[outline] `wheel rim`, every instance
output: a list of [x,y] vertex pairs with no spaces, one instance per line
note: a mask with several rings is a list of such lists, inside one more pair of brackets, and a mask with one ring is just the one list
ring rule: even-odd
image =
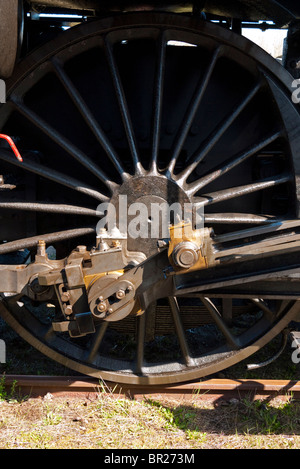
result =
[[[296,216],[297,197],[293,173],[295,158],[281,111],[274,101],[271,84],[276,83],[285,94],[287,77],[279,65],[247,41],[212,25],[170,15],[138,15],[105,20],[69,31],[65,37],[57,39],[51,52],[37,52],[20,67],[10,88],[10,99],[0,115],[1,128],[8,134],[17,135],[18,129],[22,129],[19,146],[24,156],[24,163],[20,163],[2,149],[0,155],[5,170],[14,174],[14,181],[25,176],[27,192],[33,177],[39,179],[36,186],[39,199],[26,204],[4,194],[0,202],[1,216],[8,220],[17,214],[17,221],[22,222],[21,208],[26,211],[27,230],[25,236],[18,232],[9,241],[20,240],[18,248],[32,248],[31,235],[59,232],[66,240],[58,245],[54,235],[51,241],[66,254],[82,240],[88,244],[93,242],[93,235],[83,237],[97,221],[96,206],[120,194],[129,195],[129,203],[144,195],[150,185],[149,193],[169,202],[173,200],[169,193],[182,193],[182,200],[194,203],[199,210],[205,209],[205,223],[220,233],[232,231],[245,225],[265,224],[278,219]],[[53,358],[80,372],[121,382],[154,383],[176,382],[203,376],[235,363],[249,355],[280,332],[297,310],[299,304],[289,303],[281,311],[279,301],[273,309],[266,300],[255,308],[263,314],[238,337],[223,319],[218,324],[216,336],[221,330],[223,339],[212,349],[191,351],[178,302],[187,301],[171,297],[168,301],[168,313],[173,322],[179,355],[159,363],[155,359],[147,365],[143,357],[146,352],[144,344],[150,313],[136,319],[135,355],[128,360],[124,357],[101,354],[99,350],[108,333],[107,323],[100,325],[94,337],[82,346],[49,332],[49,324],[25,306],[6,299],[2,306],[4,318],[27,340]],[[211,321],[215,322],[220,309],[216,301],[203,296],[198,306],[209,311]],[[151,243],[139,243],[139,250],[150,256],[155,250],[157,238]],[[129,243],[129,249],[136,250],[136,242]],[[120,333],[113,331],[111,341],[118,340],[114,334]],[[174,46],[171,41],[179,41],[181,45]],[[6,263],[7,257],[3,254],[2,263]],[[31,67],[31,60],[39,62]],[[169,190],[170,182],[175,189]],[[226,78],[221,74],[226,69]]]

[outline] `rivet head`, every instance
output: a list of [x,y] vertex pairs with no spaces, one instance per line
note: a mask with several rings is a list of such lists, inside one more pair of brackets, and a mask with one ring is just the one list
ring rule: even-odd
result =
[[117,299],[123,299],[125,296],[125,291],[121,289],[117,291],[116,294]]
[[97,305],[97,310],[100,312],[105,312],[107,309],[107,307],[105,303],[102,302]]

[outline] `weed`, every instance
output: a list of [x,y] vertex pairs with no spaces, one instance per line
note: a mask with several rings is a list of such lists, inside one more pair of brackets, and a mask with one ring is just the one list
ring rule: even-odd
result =
[[295,410],[291,399],[290,399],[276,407],[272,406],[270,402],[258,400],[252,402],[245,398],[242,402],[246,409],[246,412],[243,417],[243,420],[247,422],[247,433],[276,434],[283,433],[288,430],[291,431],[293,426],[291,418],[294,414]]
[[10,391],[7,391],[6,389],[7,387],[5,383],[5,376],[2,376],[0,380],[0,401],[10,401],[15,400],[15,398],[17,382],[16,380],[12,383]]
[[195,423],[196,416],[196,412],[195,412],[189,408],[180,406],[179,407],[171,408],[164,406],[159,402],[151,399],[147,399],[147,404],[156,407],[165,420],[167,428],[173,428],[181,430],[185,433],[188,440],[205,440],[206,433],[200,432]]
[[38,430],[34,430],[30,432],[21,432],[20,435],[20,440],[22,443],[22,447],[24,448],[29,447],[33,449],[48,449],[52,446],[50,444],[52,439],[51,436]]
[[50,409],[48,405],[46,405],[46,414],[44,420],[44,425],[57,425],[61,422],[62,418],[61,416],[56,414],[56,412]]
[[187,429],[186,432],[187,439],[192,441],[196,441],[196,442],[201,444],[206,442],[207,440],[207,433],[205,432],[201,432],[198,430],[191,430]]

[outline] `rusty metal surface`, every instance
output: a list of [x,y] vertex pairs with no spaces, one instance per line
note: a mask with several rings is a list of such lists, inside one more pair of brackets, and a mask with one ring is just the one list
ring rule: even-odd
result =
[[247,395],[253,398],[259,398],[263,396],[278,396],[287,397],[292,394],[294,399],[300,398],[300,381],[290,380],[230,379],[211,379],[195,382],[191,382],[179,385],[161,386],[148,386],[119,384],[112,382],[102,382],[101,380],[87,377],[82,377],[38,376],[4,375],[5,385],[8,389],[14,384],[16,388],[21,394],[32,398],[43,397],[49,393],[55,397],[63,396],[74,397],[87,397],[92,398],[101,395],[108,395],[115,398],[126,397],[133,398],[138,400],[150,397],[160,396],[178,399],[189,400],[197,399],[206,400],[213,400],[223,398],[228,399],[233,397],[237,398],[241,398]]

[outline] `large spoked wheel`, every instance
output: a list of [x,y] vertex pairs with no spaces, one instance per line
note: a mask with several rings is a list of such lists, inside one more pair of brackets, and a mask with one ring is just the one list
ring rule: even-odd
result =
[[[0,254],[1,264],[15,263],[13,256],[25,249],[28,255],[41,237],[55,247],[57,257],[67,256],[79,243],[92,247],[95,242],[94,230],[98,220],[97,206],[102,202],[116,201],[118,195],[126,195],[128,205],[136,201],[192,203],[200,211],[204,210],[205,224],[219,234],[232,232],[249,226],[265,225],[284,218],[297,218],[298,202],[295,174],[298,163],[297,128],[299,117],[292,103],[289,76],[276,61],[245,39],[215,25],[185,17],[153,13],[124,15],[93,22],[71,29],[53,42],[36,51],[20,65],[9,85],[9,100],[0,110],[0,127],[2,132],[16,138],[24,161],[19,163],[3,144],[0,150],[0,167],[4,182],[0,191]],[[67,333],[53,332],[54,308],[48,305],[33,306],[27,298],[4,296],[0,306],[1,315],[21,336],[51,358],[79,372],[117,382],[152,384],[180,382],[208,375],[234,364],[252,354],[271,340],[292,320],[299,310],[298,301],[283,301],[280,296],[261,299],[253,293],[231,298],[223,289],[221,294],[197,294],[157,299],[140,318],[129,317],[116,323],[97,322],[96,333],[72,340]],[[149,256],[156,252],[158,239],[128,239],[128,249]]]

